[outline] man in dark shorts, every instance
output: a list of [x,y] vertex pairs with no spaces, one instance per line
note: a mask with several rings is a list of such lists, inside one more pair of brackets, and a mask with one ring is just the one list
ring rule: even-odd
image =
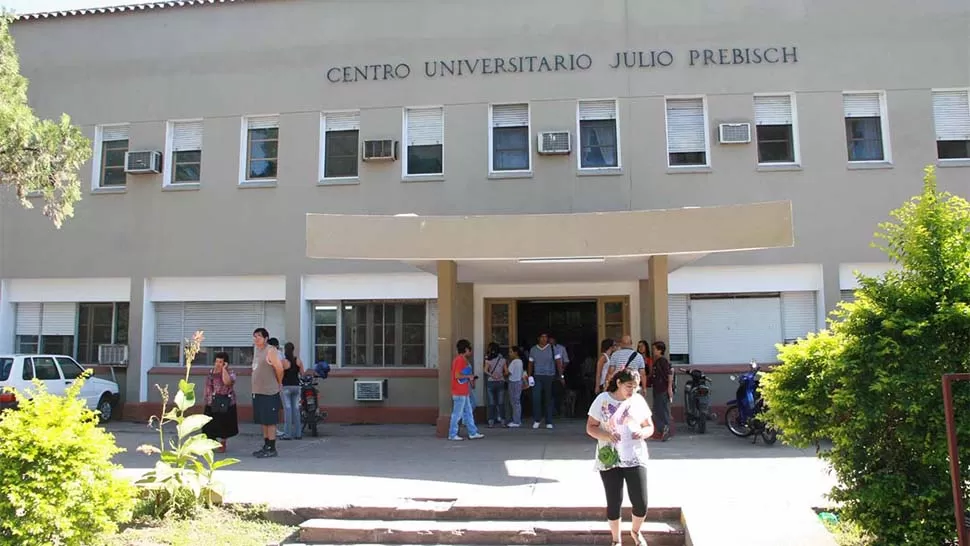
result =
[[253,455],[258,458],[274,457],[278,455],[276,448],[276,428],[279,422],[279,415],[281,407],[280,387],[284,369],[276,349],[268,344],[269,332],[264,328],[257,328],[253,334],[254,348],[252,382],[254,421],[261,426],[264,438],[264,446],[259,450],[255,451]]

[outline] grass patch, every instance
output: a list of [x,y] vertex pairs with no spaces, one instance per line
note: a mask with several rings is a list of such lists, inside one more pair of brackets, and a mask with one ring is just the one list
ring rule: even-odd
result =
[[264,546],[268,544],[280,542],[296,531],[296,527],[290,527],[271,522],[262,517],[262,509],[255,507],[237,507],[227,505],[209,510],[200,510],[198,514],[189,519],[177,520],[144,520],[136,522],[117,534],[105,538],[104,546],[195,546],[201,544],[213,544],[221,546]]

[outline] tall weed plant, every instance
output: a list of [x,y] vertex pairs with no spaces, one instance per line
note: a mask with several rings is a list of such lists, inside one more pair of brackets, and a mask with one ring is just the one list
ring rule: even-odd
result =
[[[159,459],[153,468],[135,483],[143,490],[143,511],[156,518],[175,517],[191,517],[200,508],[222,503],[223,488],[215,479],[214,474],[216,470],[238,463],[238,459],[230,458],[215,460],[214,451],[220,447],[219,443],[204,436],[200,431],[212,418],[202,414],[187,415],[196,404],[195,385],[189,381],[192,364],[204,338],[203,331],[196,331],[192,338],[186,340],[185,357],[186,366],[185,377],[180,379],[178,389],[174,397],[174,406],[168,407],[170,399],[168,386],[156,386],[160,393],[162,401],[161,416],[153,416],[148,424],[157,428],[159,437],[159,446],[147,444],[139,447],[139,451],[149,455],[158,455]],[[175,424],[175,435],[166,443],[165,425]]]

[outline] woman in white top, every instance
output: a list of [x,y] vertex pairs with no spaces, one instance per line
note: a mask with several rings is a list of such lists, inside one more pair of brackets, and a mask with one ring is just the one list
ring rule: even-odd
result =
[[509,396],[512,408],[512,414],[511,419],[507,426],[510,428],[519,428],[521,424],[522,407],[521,398],[523,387],[524,368],[522,358],[522,349],[518,347],[514,346],[510,348],[510,357],[512,360],[508,366]]
[[596,373],[597,382],[596,389],[596,393],[598,394],[604,391],[607,383],[607,375],[610,365],[610,358],[615,351],[617,346],[614,340],[608,338],[601,341],[601,350],[602,354],[597,362]]
[[648,455],[645,439],[652,435],[654,428],[651,411],[645,399],[637,393],[638,381],[633,372],[625,369],[617,372],[610,378],[606,391],[597,396],[589,410],[586,431],[589,436],[597,440],[595,468],[600,472],[604,487],[607,504],[607,516],[614,546],[621,544],[620,531],[620,519],[624,482],[633,508],[631,535],[636,546],[646,546],[645,538],[639,533],[647,512],[647,484],[646,467]]

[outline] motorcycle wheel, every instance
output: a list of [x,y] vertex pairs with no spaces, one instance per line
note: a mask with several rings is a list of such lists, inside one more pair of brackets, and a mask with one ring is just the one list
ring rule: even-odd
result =
[[739,422],[740,414],[738,406],[732,406],[725,412],[725,423],[730,432],[737,437],[744,438],[751,436],[754,432],[751,426],[743,425]]
[[689,392],[685,392],[684,397],[685,419],[686,423],[691,431],[694,431],[697,421],[696,417],[692,413],[690,409],[691,407],[690,403]]
[[772,428],[765,428],[761,433],[762,438],[767,446],[773,445],[777,440],[777,431]]
[[312,422],[309,426],[310,428],[310,432],[313,437],[318,437],[318,425],[316,421]]
[[697,432],[700,434],[705,434],[706,432],[706,419],[701,418],[703,419],[697,419]]

